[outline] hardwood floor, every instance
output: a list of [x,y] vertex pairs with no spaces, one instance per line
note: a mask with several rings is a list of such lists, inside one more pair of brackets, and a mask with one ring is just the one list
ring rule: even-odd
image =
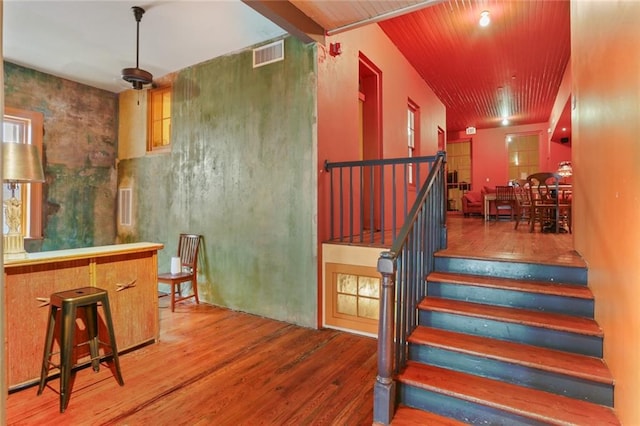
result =
[[9,425],[255,425],[325,425],[332,424],[355,425],[372,425],[372,391],[376,368],[376,340],[333,330],[313,330],[204,304],[178,303],[174,314],[170,312],[168,297],[161,297],[161,342],[121,355],[120,360],[125,386],[119,387],[111,371],[103,366],[97,374],[88,367],[77,372],[68,408],[63,414],[59,414],[59,379],[51,379],[42,396],[36,396],[36,388],[32,387],[10,394],[7,403],[7,421]]
[[[376,340],[333,330],[313,330],[204,304],[178,303],[175,314],[170,312],[168,296],[160,300],[161,342],[125,354],[120,357],[125,386],[119,387],[111,371],[104,367],[97,373],[85,368],[76,373],[68,408],[64,414],[59,413],[58,379],[51,379],[42,396],[36,396],[35,386],[8,395],[7,420],[9,425],[245,425],[372,425],[372,390],[376,372]],[[582,259],[572,250],[572,237],[568,234],[529,233],[525,226],[513,231],[513,222],[485,222],[481,219],[453,215],[448,219],[449,253],[462,256],[493,256],[511,260],[536,261],[582,265]]]
[[448,247],[443,253],[454,256],[484,258],[488,257],[514,261],[546,263],[573,266],[585,266],[583,259],[573,248],[573,235],[566,233],[557,234],[540,232],[537,226],[535,232],[529,232],[529,228],[524,222],[515,231],[514,222],[505,220],[485,222],[481,217],[472,217],[466,218],[459,214],[450,214],[447,218],[448,240]]

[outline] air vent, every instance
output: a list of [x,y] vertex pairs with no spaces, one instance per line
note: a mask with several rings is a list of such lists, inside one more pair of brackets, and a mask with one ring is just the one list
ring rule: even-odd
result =
[[132,218],[131,210],[132,198],[132,188],[119,188],[119,217],[121,226],[131,226]]
[[259,67],[265,65],[283,60],[284,58],[284,39],[276,42],[257,48],[253,50],[253,68]]

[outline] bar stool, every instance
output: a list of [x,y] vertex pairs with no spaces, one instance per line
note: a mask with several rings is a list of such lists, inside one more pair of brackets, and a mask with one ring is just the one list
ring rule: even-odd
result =
[[[41,395],[51,367],[58,368],[60,372],[60,413],[64,412],[68,404],[70,393],[69,385],[70,375],[73,368],[72,357],[77,308],[84,308],[86,316],[86,324],[89,340],[81,344],[89,344],[92,366],[94,371],[99,371],[101,359],[110,355],[99,356],[99,344],[110,347],[115,367],[116,378],[120,386],[124,385],[120,369],[118,354],[109,303],[107,291],[96,287],[83,287],[76,289],[55,293],[50,296],[50,308],[40,380],[37,395]],[[56,324],[56,314],[61,308],[60,349],[60,365],[51,362],[52,350]],[[99,340],[98,331],[98,317],[97,310],[98,302],[102,304],[104,315],[109,336],[109,344]]]

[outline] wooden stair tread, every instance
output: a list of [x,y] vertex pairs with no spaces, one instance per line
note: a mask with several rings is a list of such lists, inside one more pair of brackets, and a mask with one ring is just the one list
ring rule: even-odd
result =
[[543,281],[521,280],[465,274],[442,272],[431,272],[427,278],[428,281],[444,282],[457,284],[510,290],[571,297],[583,299],[593,299],[593,295],[591,291],[587,286],[575,284],[555,283]]
[[594,320],[587,318],[553,313],[488,305],[433,297],[427,297],[419,303],[419,309],[443,312],[474,317],[483,318],[551,329],[599,337],[603,337],[603,333],[600,327]]
[[409,385],[505,411],[521,416],[550,424],[594,425],[621,425],[611,408],[571,398],[503,382],[436,367],[408,361],[407,368],[397,377],[400,381]]
[[409,337],[408,341],[412,343],[431,346],[486,358],[510,363],[593,381],[613,386],[613,379],[609,370],[603,360],[599,358],[535,346],[467,334],[423,326],[418,326]]
[[399,406],[396,411],[392,420],[391,425],[396,426],[413,426],[418,425],[441,426],[462,426],[468,424],[451,418],[438,415],[434,413],[421,410],[405,406]]

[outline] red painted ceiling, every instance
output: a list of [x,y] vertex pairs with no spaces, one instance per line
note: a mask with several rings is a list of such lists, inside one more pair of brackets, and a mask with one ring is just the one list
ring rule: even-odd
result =
[[[447,132],[462,131],[471,125],[479,129],[499,127],[504,114],[509,120],[509,126],[544,122],[548,121],[564,72],[570,57],[570,18],[569,1],[489,0],[485,1],[454,0],[436,4],[405,15],[379,22],[381,28],[416,69],[447,108]],[[490,11],[491,25],[483,28],[477,23],[483,10]]]

